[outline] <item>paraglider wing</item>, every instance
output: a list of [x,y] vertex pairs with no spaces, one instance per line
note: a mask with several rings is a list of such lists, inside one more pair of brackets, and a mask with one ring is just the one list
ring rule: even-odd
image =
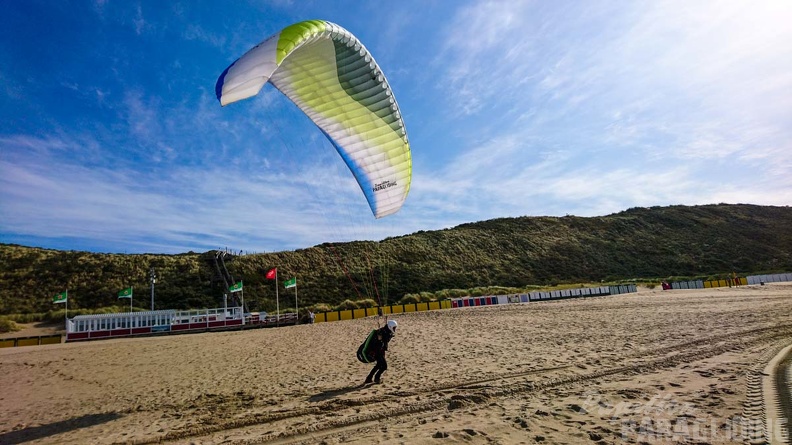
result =
[[216,82],[216,94],[222,106],[256,95],[267,81],[272,84],[300,108],[321,130],[333,144],[355,177],[363,192],[375,217],[380,218],[396,212],[400,209],[410,189],[412,168],[410,148],[405,127],[397,104],[390,87],[379,67],[364,46],[350,32],[335,24],[318,19],[294,24],[267,39],[249,51],[227,68]]

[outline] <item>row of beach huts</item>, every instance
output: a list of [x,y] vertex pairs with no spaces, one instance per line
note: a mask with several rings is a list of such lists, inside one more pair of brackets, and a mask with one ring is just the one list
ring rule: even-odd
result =
[[[256,313],[243,315],[241,307],[183,311],[173,310],[109,314],[81,315],[68,320],[66,341],[81,341],[107,338],[154,335],[274,326],[283,326],[298,323],[296,314],[284,314],[261,317]],[[438,301],[390,305],[378,308],[365,308],[315,313],[315,323],[356,319],[383,314],[396,314],[434,310],[524,303],[625,294],[637,292],[636,284],[620,284],[607,286],[573,288],[501,295],[469,296]],[[663,282],[663,290],[683,289],[698,289],[739,286],[792,281],[792,273],[756,275],[719,280],[699,280]],[[0,347],[33,345],[59,342],[58,336],[50,336],[46,339],[32,338],[3,339],[0,343]]]
[[316,314],[315,322],[329,322],[355,319],[377,315],[380,309],[384,315],[403,313],[418,312],[431,310],[498,305],[567,299],[574,298],[614,295],[637,292],[636,284],[623,284],[607,286],[575,288],[514,294],[482,296],[469,296],[439,301],[390,305],[379,308],[366,308],[325,312]]
[[765,283],[784,282],[792,282],[792,273],[780,273],[778,274],[752,275],[745,277],[736,277],[727,279],[711,280],[695,280],[685,281],[663,282],[663,290],[690,289],[698,289],[724,287],[731,287],[745,285],[764,285]]

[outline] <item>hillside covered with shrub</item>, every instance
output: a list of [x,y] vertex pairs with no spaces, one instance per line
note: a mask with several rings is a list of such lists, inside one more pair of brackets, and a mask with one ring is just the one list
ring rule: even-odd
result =
[[[90,309],[120,304],[117,297],[119,290],[134,285],[135,307],[148,308],[150,304],[149,270],[155,268],[158,278],[155,289],[156,309],[221,307],[228,280],[244,280],[244,297],[251,310],[275,310],[274,283],[263,276],[269,268],[278,267],[279,282],[297,276],[300,306],[322,303],[337,305],[345,300],[376,299],[378,293],[383,304],[396,302],[410,294],[491,286],[516,288],[572,283],[684,277],[708,277],[792,270],[792,207],[719,205],[636,208],[603,217],[531,217],[505,218],[466,224],[449,229],[421,232],[376,242],[325,244],[301,250],[240,256],[226,255],[224,261],[227,271],[225,282],[214,252],[171,255],[148,254],[108,254],[73,251],[60,251],[4,244],[0,245],[0,314],[43,312],[53,309],[52,296],[61,291],[69,290],[69,307]],[[293,289],[286,290],[280,285],[281,308],[294,305]]]

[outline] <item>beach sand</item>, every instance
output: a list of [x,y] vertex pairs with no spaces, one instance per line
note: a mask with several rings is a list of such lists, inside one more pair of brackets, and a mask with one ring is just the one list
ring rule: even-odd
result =
[[792,283],[777,283],[764,286],[671,291],[645,290],[635,294],[549,302],[445,310],[395,315],[400,327],[388,350],[388,368],[380,385],[360,387],[371,366],[356,361],[355,349],[377,322],[375,318],[277,328],[0,349],[0,444],[73,444],[152,443],[195,444],[317,443],[394,444],[743,443],[743,433],[737,425],[747,399],[746,376],[775,350],[792,342]]

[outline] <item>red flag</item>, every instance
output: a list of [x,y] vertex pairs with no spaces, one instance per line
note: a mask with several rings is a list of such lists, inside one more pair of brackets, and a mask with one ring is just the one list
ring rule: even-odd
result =
[[277,278],[276,277],[277,268],[272,268],[274,269],[270,269],[266,274],[265,278],[273,280]]

